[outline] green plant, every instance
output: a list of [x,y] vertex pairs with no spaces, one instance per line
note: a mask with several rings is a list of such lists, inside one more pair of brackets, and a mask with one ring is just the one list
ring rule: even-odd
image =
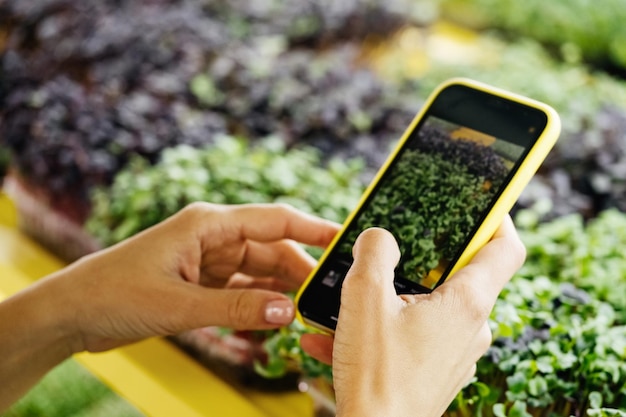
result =
[[274,138],[265,139],[250,147],[247,142],[230,136],[220,136],[212,146],[198,149],[183,145],[165,150],[159,162],[153,165],[141,158],[135,158],[128,167],[117,175],[111,187],[97,189],[93,195],[93,211],[85,227],[103,244],[111,245],[163,220],[192,201],[206,201],[223,204],[274,202],[288,203],[302,210],[336,221],[342,221],[358,200],[363,187],[358,177],[363,165],[356,159],[346,162],[335,159],[331,160],[324,166],[319,152],[309,147],[286,150],[282,141]]
[[144,415],[140,412],[73,360],[68,360],[55,368],[42,379],[34,388],[0,416],[5,417],[50,416],[79,417],[83,416],[88,417],[108,416],[125,417],[139,417]]
[[592,3],[586,0],[555,0],[548,2],[540,0],[531,0],[523,2],[512,0],[443,0],[442,4],[443,14],[453,19],[478,28],[498,28],[510,34],[520,35],[538,40],[552,47],[560,48],[572,59],[581,58],[598,65],[613,66],[626,69],[626,29],[623,24],[626,14],[626,5],[623,0],[604,0],[601,4]]
[[255,369],[257,373],[268,378],[274,378],[282,376],[291,371],[300,372],[308,378],[316,378],[321,377],[328,383],[332,383],[332,372],[331,367],[312,358],[301,349],[300,344],[300,336],[306,332],[310,332],[311,329],[306,328],[296,320],[291,325],[280,329],[276,332],[268,333],[268,336],[263,345],[264,349],[267,354],[267,361],[263,363],[260,361],[255,362]]
[[527,262],[504,290],[492,313],[491,326],[494,336],[494,345],[478,364],[477,378],[459,395],[451,409],[459,415],[479,414],[498,417],[567,415],[588,416],[619,415],[626,406],[626,301],[624,297],[626,286],[626,260],[620,248],[626,247],[626,214],[609,210],[585,225],[579,215],[565,216],[548,223],[537,223],[540,213],[524,210],[516,217],[520,232],[528,251]]
[[549,206],[536,210],[526,210],[519,213],[516,220],[520,228],[520,234],[527,247],[527,261],[520,271],[520,275],[528,278],[547,275],[552,281],[572,284],[598,298],[610,304],[617,310],[619,323],[626,324],[626,257],[623,252],[626,247],[626,214],[615,210],[606,210],[596,218],[586,222],[581,215],[575,214],[561,217],[547,223],[540,223],[539,219],[542,213],[551,210]]

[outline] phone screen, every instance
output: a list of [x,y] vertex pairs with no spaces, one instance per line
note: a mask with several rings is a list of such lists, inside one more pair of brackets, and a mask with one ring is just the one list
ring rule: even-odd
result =
[[453,85],[441,92],[407,138],[358,211],[352,218],[299,299],[299,308],[302,316],[331,329],[335,329],[339,308],[340,287],[352,261],[352,247],[357,237],[364,229],[375,226],[389,230],[397,240],[401,253],[401,259],[395,271],[395,286],[398,293],[427,293],[443,282],[480,224],[508,183],[546,126],[547,118],[543,112],[534,108],[461,85]]

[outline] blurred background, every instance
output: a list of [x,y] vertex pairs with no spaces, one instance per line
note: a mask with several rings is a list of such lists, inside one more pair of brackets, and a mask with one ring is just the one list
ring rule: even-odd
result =
[[[551,0],[342,0],[290,1],[196,0],[0,0],[0,163],[4,192],[18,209],[20,229],[66,262],[116,242],[160,221],[193,200],[229,203],[280,201],[337,221],[343,220],[378,167],[434,87],[449,77],[466,76],[543,101],[556,108],[564,122],[561,138],[512,211],[528,250],[528,261],[504,293],[492,316],[494,346],[480,363],[476,379],[459,396],[449,411],[450,415],[523,416],[626,416],[626,255],[626,101],[626,0]],[[141,415],[79,366],[69,362],[5,416],[58,416]],[[253,339],[264,350],[262,367],[251,356],[234,365],[250,369],[260,386],[292,373],[314,379],[331,375],[297,350],[298,327]],[[203,360],[205,345],[241,336],[229,332],[177,336],[173,341]]]

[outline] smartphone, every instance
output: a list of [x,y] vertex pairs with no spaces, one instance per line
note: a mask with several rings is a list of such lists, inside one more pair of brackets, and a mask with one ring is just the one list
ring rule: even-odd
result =
[[297,316],[304,323],[329,332],[334,332],[339,314],[341,289],[344,278],[352,263],[352,247],[357,237],[364,229],[375,226],[385,228],[395,236],[401,251],[401,259],[395,271],[394,283],[398,294],[428,293],[469,262],[479,249],[490,239],[558,138],[560,131],[560,121],[557,113],[548,105],[468,79],[452,79],[439,86],[429,98],[403,135],[395,148],[364,193],[357,207],[349,216],[296,296]]

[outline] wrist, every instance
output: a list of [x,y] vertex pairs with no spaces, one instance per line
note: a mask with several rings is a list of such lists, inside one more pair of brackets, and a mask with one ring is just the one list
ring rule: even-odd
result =
[[21,344],[21,351],[40,350],[50,352],[50,356],[58,357],[62,360],[76,353],[72,348],[77,343],[73,342],[75,338],[69,304],[67,294],[52,280],[47,277],[13,296],[0,305],[0,316],[10,318],[1,326],[0,331],[9,338],[4,340],[12,340],[15,345]]
[[40,330],[45,336],[44,342],[50,346],[54,346],[57,350],[60,357],[67,358],[76,353],[83,352],[82,336],[77,325],[78,311],[76,290],[66,278],[67,268],[39,282],[38,286],[34,288],[34,302],[41,306],[41,317],[35,318],[40,325]]

